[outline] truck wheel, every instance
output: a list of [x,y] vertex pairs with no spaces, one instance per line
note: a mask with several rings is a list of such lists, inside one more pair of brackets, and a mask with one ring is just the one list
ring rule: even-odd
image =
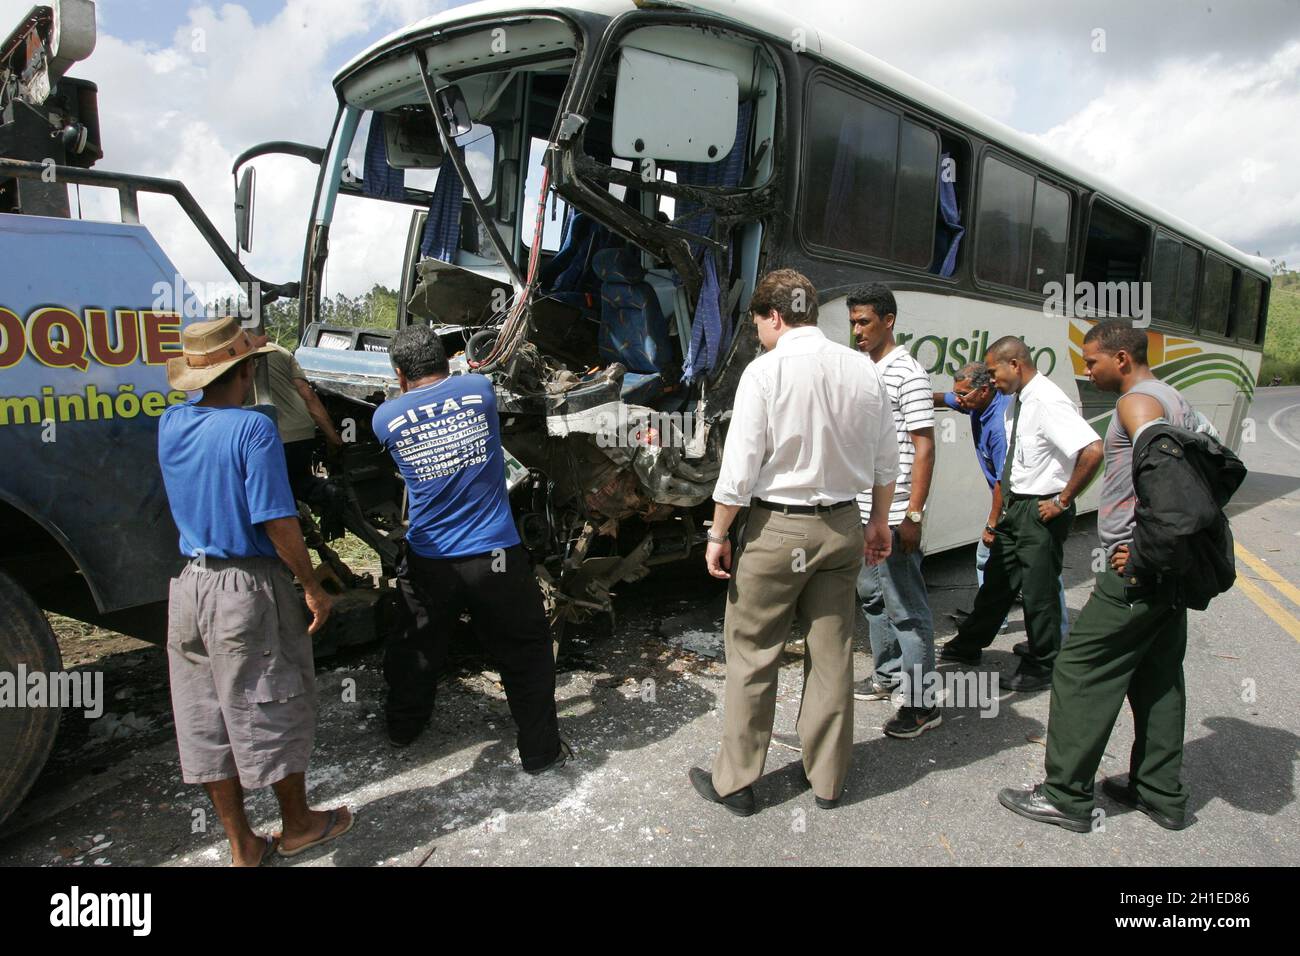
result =
[[[61,716],[60,707],[35,707],[0,706],[0,824],[16,809],[36,780],[53,746]],[[17,685],[19,664],[30,674],[37,672],[52,674],[62,668],[61,654],[55,636],[44,615],[27,594],[10,576],[0,572],[0,673],[16,694],[25,694],[26,687]]]

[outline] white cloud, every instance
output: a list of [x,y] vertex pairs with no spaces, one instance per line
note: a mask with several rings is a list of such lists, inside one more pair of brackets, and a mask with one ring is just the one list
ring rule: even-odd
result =
[[1046,145],[1211,233],[1250,252],[1285,253],[1286,249],[1260,249],[1261,236],[1292,246],[1300,231],[1300,195],[1295,188],[1294,162],[1300,151],[1300,129],[1291,119],[1300,115],[1300,42],[1292,43],[1250,68],[1227,64],[1217,55],[1195,61],[1168,61],[1151,77],[1111,82],[1088,106],[1039,137]]

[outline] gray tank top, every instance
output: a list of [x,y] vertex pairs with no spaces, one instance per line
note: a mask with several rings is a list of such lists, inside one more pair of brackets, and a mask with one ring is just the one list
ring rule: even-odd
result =
[[[1121,424],[1117,410],[1112,416],[1104,440],[1105,464],[1098,515],[1098,530],[1100,541],[1110,555],[1118,545],[1131,543],[1135,517],[1135,492],[1132,480],[1133,441]],[[1126,395],[1143,394],[1155,398],[1163,407],[1166,420],[1174,426],[1195,430],[1196,414],[1175,387],[1153,379],[1134,386]]]

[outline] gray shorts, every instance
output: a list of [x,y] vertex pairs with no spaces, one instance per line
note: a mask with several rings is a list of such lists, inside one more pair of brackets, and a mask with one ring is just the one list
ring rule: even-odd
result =
[[183,778],[186,783],[204,783],[237,777],[245,788],[262,788],[307,768],[314,739],[316,704],[312,647],[305,625],[299,597],[288,570],[276,558],[207,559],[203,568],[192,562],[170,584],[167,642],[172,700]]

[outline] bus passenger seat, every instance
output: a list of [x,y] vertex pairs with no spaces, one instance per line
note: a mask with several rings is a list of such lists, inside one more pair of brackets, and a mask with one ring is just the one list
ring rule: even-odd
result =
[[634,246],[621,249],[605,249],[595,253],[592,266],[601,282],[601,318],[598,341],[601,360],[607,363],[619,362],[627,368],[624,391],[641,405],[658,396],[663,387],[662,372],[671,359],[668,325],[654,288],[646,281],[638,250]]

